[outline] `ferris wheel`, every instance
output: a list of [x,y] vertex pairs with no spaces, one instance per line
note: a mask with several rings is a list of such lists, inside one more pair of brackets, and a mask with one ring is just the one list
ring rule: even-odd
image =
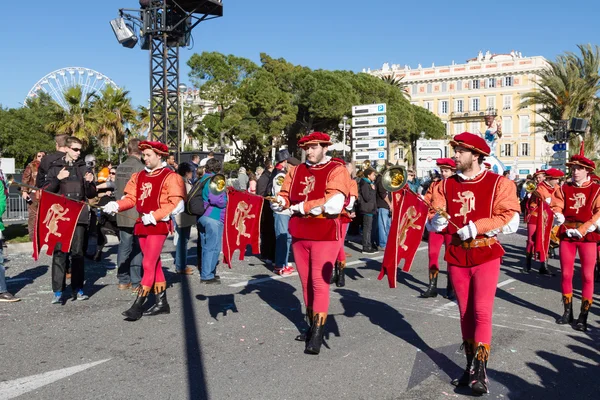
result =
[[29,99],[36,98],[39,92],[44,92],[51,96],[56,102],[64,108],[68,107],[64,97],[65,90],[72,87],[79,86],[82,88],[82,101],[88,98],[88,94],[99,93],[107,86],[111,86],[116,89],[119,87],[108,77],[92,69],[81,67],[65,67],[52,72],[46,75],[37,82],[31,89],[25,99],[24,103]]

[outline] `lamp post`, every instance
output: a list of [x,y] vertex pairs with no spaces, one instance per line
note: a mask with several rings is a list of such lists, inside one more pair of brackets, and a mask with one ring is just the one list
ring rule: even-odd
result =
[[345,161],[346,154],[345,150],[346,144],[346,132],[347,130],[346,123],[348,119],[348,117],[344,115],[342,118],[343,123],[338,124],[339,129],[342,130],[343,134],[343,138],[342,142],[343,146],[343,158]]
[[188,99],[187,87],[184,83],[180,83],[178,86],[179,99],[180,109],[180,152],[184,152],[184,144],[185,140],[184,127],[184,104]]

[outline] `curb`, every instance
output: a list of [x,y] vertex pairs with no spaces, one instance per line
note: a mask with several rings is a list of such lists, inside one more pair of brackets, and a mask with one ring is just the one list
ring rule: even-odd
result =
[[[26,254],[33,255],[33,242],[25,242],[23,243],[6,243],[7,254]],[[107,235],[107,244],[119,244],[119,239],[115,236],[111,235]]]

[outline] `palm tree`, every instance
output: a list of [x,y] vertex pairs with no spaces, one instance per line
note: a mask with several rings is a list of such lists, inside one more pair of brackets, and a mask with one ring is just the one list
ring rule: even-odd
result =
[[129,92],[120,88],[116,89],[108,85],[100,94],[93,94],[94,98],[92,111],[98,123],[98,140],[104,147],[111,148],[114,146],[120,147],[124,143],[127,126],[135,121],[136,113],[131,104],[131,100],[128,96]]
[[63,108],[57,103],[53,101],[51,116],[53,121],[48,124],[47,129],[57,134],[65,134],[76,137],[81,140],[86,144],[91,142],[92,137],[94,137],[98,127],[98,122],[91,111],[92,105],[90,100],[91,94],[83,98],[83,92],[81,86],[74,86],[65,90],[64,97],[67,107]]
[[388,75],[386,76],[382,76],[381,79],[386,83],[392,86],[399,88],[407,99],[411,99],[407,85],[403,82],[402,81],[404,77],[404,76],[400,77],[396,77],[392,75]]
[[140,105],[137,110],[137,117],[133,124],[133,128],[136,132],[139,135],[143,133],[148,133],[150,128],[150,111],[148,107]]

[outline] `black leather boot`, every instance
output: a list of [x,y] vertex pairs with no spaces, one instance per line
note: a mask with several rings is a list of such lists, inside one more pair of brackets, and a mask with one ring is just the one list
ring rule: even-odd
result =
[[558,324],[569,324],[573,322],[573,314],[572,299],[572,295],[567,296],[563,295],[562,299],[564,308],[564,312],[562,316],[556,320],[557,325]]
[[465,387],[469,385],[470,381],[470,373],[472,366],[474,357],[473,340],[465,340],[461,346],[461,350],[464,349],[467,361],[467,364],[465,370],[460,378],[456,378],[451,381],[451,384],[458,387]]
[[522,271],[526,273],[528,273],[531,271],[532,261],[533,254],[531,253],[527,253],[526,258],[526,263],[525,267]]
[[444,297],[450,300],[454,300],[455,298],[455,292],[451,281],[449,272],[448,271],[447,277],[447,281],[446,294]]
[[590,299],[583,298],[580,313],[574,325],[574,329],[585,332],[587,331],[587,320],[590,308],[592,303]]
[[313,314],[312,309],[308,308],[307,307],[305,318],[308,325],[308,329],[304,332],[300,333],[295,339],[297,341],[301,341],[306,343],[311,336],[312,329],[313,323]]
[[345,275],[344,270],[345,272],[346,261],[338,261],[336,264],[336,268],[338,271],[338,276],[336,284],[337,287],[344,287],[345,285]]
[[429,273],[429,285],[425,292],[424,292],[419,296],[422,298],[428,298],[437,297],[438,294],[437,289],[438,272],[439,271],[435,270],[434,271]]
[[471,387],[473,392],[479,395],[489,393],[488,387],[487,370],[487,366],[490,350],[489,344],[479,343],[475,352],[475,356],[473,362],[473,367],[471,373]]
[[103,248],[102,247],[98,247],[93,257],[92,256],[93,261],[98,262],[101,260],[102,252]]
[[548,267],[548,266],[547,262],[542,262],[539,270],[539,274],[544,275],[552,276],[555,275],[551,273]]
[[155,304],[149,309],[142,314],[145,316],[152,316],[162,314],[170,314],[170,307],[167,301],[166,290],[164,290],[160,293],[155,294],[156,300]]
[[332,274],[330,281],[330,285],[331,284],[337,283],[339,276],[339,271],[338,262],[336,262]]
[[143,313],[143,305],[146,299],[148,294],[148,290],[144,290],[141,287],[138,292],[137,296],[132,306],[121,314],[125,316],[127,321],[134,321],[138,320],[142,317]]
[[311,354],[318,355],[323,341],[324,327],[326,321],[327,315],[326,313],[318,313],[314,315],[312,328],[310,337],[306,345],[305,352],[307,354]]

